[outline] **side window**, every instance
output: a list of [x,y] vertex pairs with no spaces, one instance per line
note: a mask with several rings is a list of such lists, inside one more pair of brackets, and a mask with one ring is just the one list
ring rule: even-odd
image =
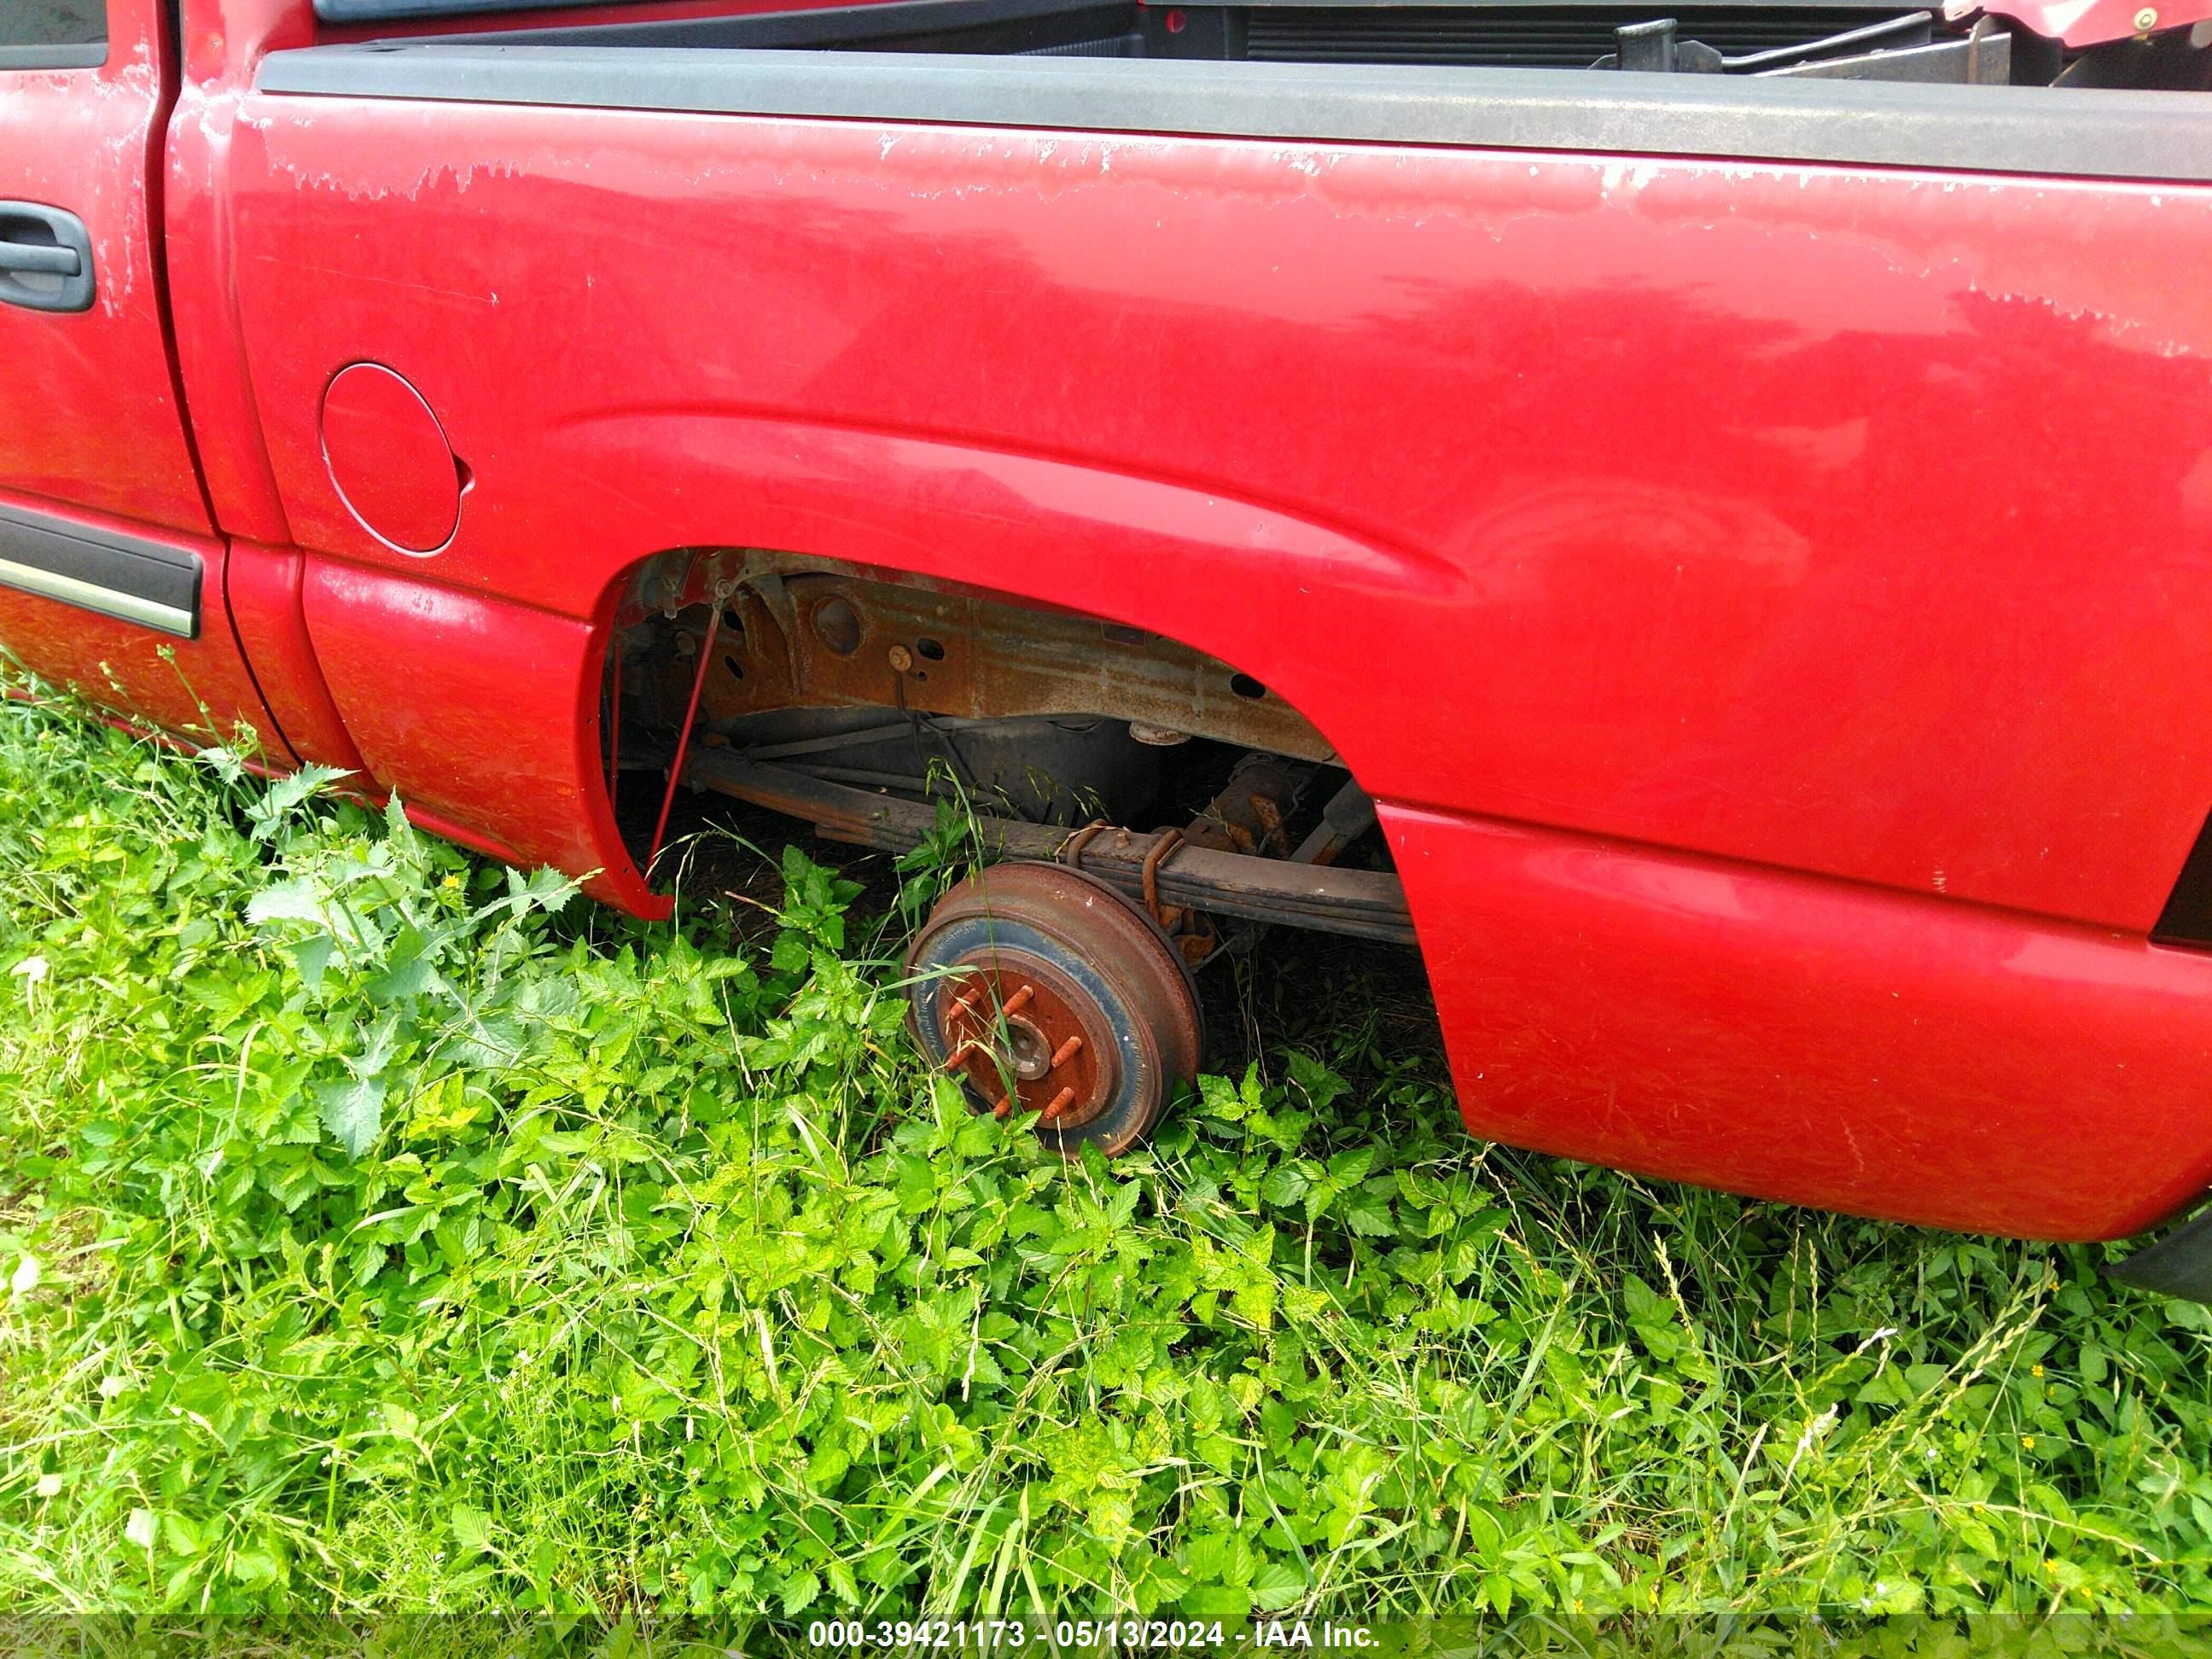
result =
[[107,40],[106,0],[0,0],[0,70],[90,67],[105,62]]

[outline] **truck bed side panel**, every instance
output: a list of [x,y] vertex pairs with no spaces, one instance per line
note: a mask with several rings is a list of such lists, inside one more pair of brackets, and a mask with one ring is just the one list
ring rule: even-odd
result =
[[[1086,548],[1014,549],[994,568],[942,510],[960,483],[882,477],[882,531],[819,527],[802,552],[880,559],[1129,617],[1251,669],[1304,709],[1379,794],[2139,929],[2151,925],[2212,802],[2212,289],[2172,277],[2212,262],[2212,190],[1795,167],[257,96],[239,142],[240,287],[262,416],[296,537],[312,550],[586,617],[616,568],[668,544],[766,543],[754,516],[770,426],[976,454],[971,505],[988,517],[996,455],[1048,459],[1107,494],[1131,477],[1184,487],[1177,536],[1204,541],[1218,500],[1306,526],[1310,549],[1134,568]],[[386,362],[423,392],[476,481],[451,549],[427,562],[388,550],[356,524],[325,471],[316,416],[323,384],[354,357]]]

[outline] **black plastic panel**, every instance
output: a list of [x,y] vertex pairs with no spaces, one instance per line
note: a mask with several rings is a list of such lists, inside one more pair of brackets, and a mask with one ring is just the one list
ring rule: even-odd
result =
[[1064,42],[1104,40],[1133,30],[1139,9],[1133,0],[866,0],[865,3],[741,15],[532,28],[525,38],[511,33],[447,35],[446,45],[513,45],[520,40],[532,46],[661,47],[692,50],[861,48],[891,51],[937,50],[994,53],[1048,50]]
[[202,570],[198,556],[156,544],[101,532],[15,508],[0,508],[0,585],[182,637],[198,637]]
[[0,70],[92,67],[106,62],[108,33],[106,0],[0,0]]
[[2154,941],[2212,948],[2212,818],[2209,818],[2196,842],[2152,933]]
[[1679,34],[1732,56],[1803,42],[1899,15],[1896,6],[1802,11],[1786,8],[1686,7],[1654,10],[1647,0],[1641,12],[1559,7],[1413,7],[1269,6],[1255,8],[1244,20],[1245,57],[1261,61],[1521,65],[1584,69],[1616,48],[1615,26],[1644,12],[1675,18]]
[[2199,1302],[2212,1302],[2212,1210],[2205,1211],[2131,1257],[2107,1269],[2111,1277],[2123,1283],[2168,1297]]

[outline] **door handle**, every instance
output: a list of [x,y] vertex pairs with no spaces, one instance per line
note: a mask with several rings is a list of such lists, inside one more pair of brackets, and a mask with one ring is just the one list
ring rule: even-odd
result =
[[92,246],[87,228],[76,215],[43,204],[0,200],[0,301],[33,310],[62,313],[82,312],[92,306],[95,288]]
[[34,272],[71,276],[80,274],[82,260],[76,248],[0,241],[0,270]]

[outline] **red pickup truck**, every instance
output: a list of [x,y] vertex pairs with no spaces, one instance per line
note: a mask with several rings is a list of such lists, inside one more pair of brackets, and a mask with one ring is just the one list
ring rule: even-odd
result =
[[[612,905],[664,913],[654,865],[677,785],[717,789],[873,846],[915,845],[951,798],[1006,861],[953,890],[913,945],[915,1034],[985,1109],[1024,1108],[1058,1144],[1127,1145],[1200,1060],[1191,971],[1270,924],[1417,944],[1475,1133],[1680,1181],[1947,1227],[2087,1241],[2150,1227],[2212,1187],[2212,10],[2117,0],[1954,0],[1941,11],[1848,0],[1139,3],[1137,0],[903,0],[769,11],[727,0],[514,6],[494,1],[26,0],[0,12],[0,641],[35,672],[189,743],[252,728],[272,769],[320,762],[483,853],[574,872]],[[2172,1289],[2206,1280],[2207,1245],[2185,1228],[2136,1271]]]

